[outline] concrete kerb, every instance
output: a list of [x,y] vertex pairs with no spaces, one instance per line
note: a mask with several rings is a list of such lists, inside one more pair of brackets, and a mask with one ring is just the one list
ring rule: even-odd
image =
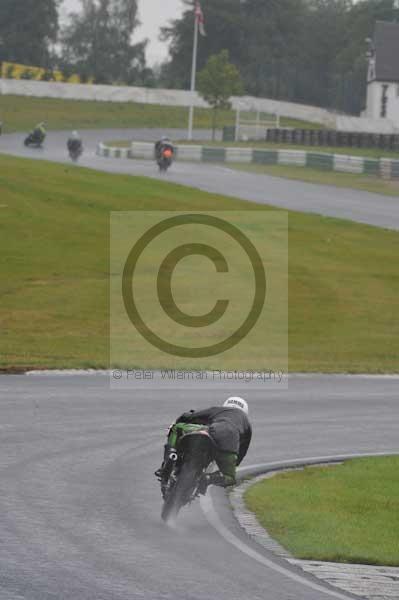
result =
[[253,513],[247,509],[244,500],[244,495],[248,488],[257,482],[275,475],[282,471],[295,470],[312,466],[335,465],[354,458],[360,458],[392,455],[398,452],[387,453],[380,453],[354,454],[311,458],[253,465],[239,469],[239,485],[230,492],[229,497],[235,516],[240,526],[252,540],[273,554],[293,567],[300,568],[304,573],[312,575],[328,585],[341,590],[349,594],[363,597],[371,600],[394,599],[399,597],[399,568],[356,564],[339,563],[311,560],[302,560],[294,558],[290,553],[271,537],[265,529],[261,526]]
[[[176,160],[193,162],[234,163],[252,164],[285,165],[291,166],[306,167],[321,170],[357,174],[364,174],[376,176],[386,179],[399,179],[399,161],[384,158],[380,159],[374,159],[366,157],[337,154],[317,153],[309,151],[270,149],[256,149],[252,148],[203,146],[202,145],[176,145]],[[152,160],[154,156],[154,148],[152,143],[136,141],[132,143],[130,148],[122,148],[109,146],[103,143],[99,143],[97,149],[97,155],[109,158],[132,159],[145,159]]]

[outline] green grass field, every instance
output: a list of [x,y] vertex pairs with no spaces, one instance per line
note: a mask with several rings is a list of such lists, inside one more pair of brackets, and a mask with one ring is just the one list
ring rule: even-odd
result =
[[[0,325],[1,332],[0,367],[107,367],[109,358],[109,211],[144,210],[268,210],[253,204],[149,179],[100,173],[86,169],[0,156],[0,242],[1,302]],[[397,318],[399,233],[320,216],[290,212],[289,217],[289,362],[291,371],[399,372],[399,323]],[[166,354],[165,364],[150,362],[143,346],[141,361],[142,366],[165,366],[170,363]],[[252,368],[265,368],[264,360],[255,347]]]
[[[0,119],[4,124],[4,132],[25,131],[30,130],[37,122],[46,121],[48,129],[55,130],[110,128],[185,128],[188,123],[188,108],[135,103],[131,102],[123,103],[83,101],[42,98],[31,98],[19,96],[0,96]],[[194,127],[200,129],[207,129],[212,127],[212,111],[208,109],[196,109]],[[218,128],[228,125],[235,125],[235,113],[229,110],[219,112]],[[282,126],[315,128],[320,126],[314,124],[286,119],[282,119]]]
[[399,480],[397,476],[399,465],[399,456],[351,460],[339,466],[311,467],[302,470],[283,473],[251,486],[245,494],[246,503],[273,538],[277,540],[297,558],[326,561],[399,566]]

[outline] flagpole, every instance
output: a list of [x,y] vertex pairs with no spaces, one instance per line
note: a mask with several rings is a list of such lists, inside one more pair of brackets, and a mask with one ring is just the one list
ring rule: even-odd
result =
[[189,114],[188,135],[188,140],[193,140],[193,131],[194,109],[194,95],[196,84],[197,53],[198,49],[198,34],[199,26],[197,15],[195,15],[194,24],[194,33],[193,52],[192,61],[191,84],[190,91],[191,93]]

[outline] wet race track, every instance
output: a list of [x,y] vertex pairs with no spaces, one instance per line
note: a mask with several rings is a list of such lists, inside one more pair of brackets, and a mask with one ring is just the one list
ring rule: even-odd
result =
[[[200,163],[175,163],[167,175],[159,175],[156,165],[151,161],[138,161],[103,158],[95,155],[96,146],[101,141],[131,139],[143,141],[155,141],[165,134],[170,134],[172,139],[184,139],[186,132],[181,130],[107,130],[105,131],[83,131],[82,136],[86,150],[79,163],[83,166],[110,172],[150,176],[194,187],[203,190],[228,195],[260,203],[264,203],[285,208],[343,218],[391,229],[399,229],[399,203],[397,197],[384,196],[351,189],[345,189],[305,183],[268,176],[235,171],[225,166],[216,166]],[[62,162],[70,162],[67,156],[66,146],[67,132],[50,132],[47,137],[44,150],[27,149],[23,147],[23,134],[8,135],[0,137],[0,151],[16,155]],[[204,137],[204,132],[196,135]]]
[[[209,524],[198,502],[182,512],[175,530],[168,528],[160,522],[160,493],[153,472],[159,464],[166,427],[185,409],[221,402],[229,393],[240,391],[249,400],[254,426],[254,441],[244,464],[350,453],[380,452],[396,450],[399,410],[397,399],[397,380],[388,378],[302,376],[290,379],[289,390],[268,390],[267,385],[238,390],[226,384],[212,388],[183,384],[174,389],[153,389],[145,385],[129,391],[111,390],[107,376],[32,376],[0,376],[0,531],[0,599],[63,600],[203,599],[234,600],[242,599],[315,600],[325,595],[260,564],[228,542]],[[233,519],[223,492],[212,493],[215,508],[223,523],[245,544],[252,544]]]

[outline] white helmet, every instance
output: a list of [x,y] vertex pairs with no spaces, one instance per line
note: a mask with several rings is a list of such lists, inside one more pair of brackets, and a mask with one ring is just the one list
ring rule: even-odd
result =
[[243,411],[247,416],[249,412],[248,404],[247,403],[243,398],[239,397],[230,397],[224,402],[223,406],[229,408],[236,408]]
[[76,131],[72,131],[71,137],[74,139],[78,139],[79,138],[79,134],[78,131],[74,130]]

